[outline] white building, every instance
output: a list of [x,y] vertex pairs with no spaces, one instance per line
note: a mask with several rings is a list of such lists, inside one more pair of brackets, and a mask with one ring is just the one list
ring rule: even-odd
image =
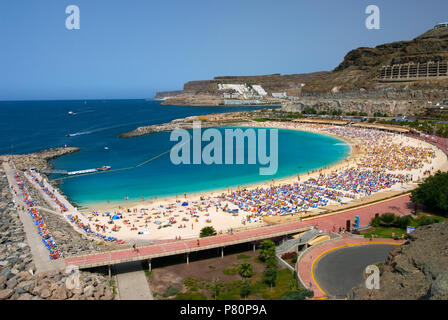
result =
[[256,91],[259,96],[265,96],[269,94],[259,85],[252,85],[252,88]]
[[286,99],[287,97],[287,96],[286,92],[283,92],[279,93],[272,93],[272,97],[277,98]]
[[442,22],[444,23],[439,23],[434,27],[435,29],[442,28],[448,28],[448,22]]

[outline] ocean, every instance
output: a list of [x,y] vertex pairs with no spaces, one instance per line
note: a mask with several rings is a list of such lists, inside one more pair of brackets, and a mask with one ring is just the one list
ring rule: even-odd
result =
[[[144,199],[232,187],[291,176],[336,163],[348,155],[350,148],[346,143],[331,137],[305,132],[286,130],[279,130],[278,171],[274,176],[259,176],[260,164],[208,165],[175,165],[171,163],[168,151],[177,142],[170,142],[170,132],[157,133],[135,138],[119,139],[118,135],[141,126],[168,122],[175,119],[204,114],[255,110],[261,107],[205,107],[161,106],[159,101],[135,100],[90,100],[86,101],[64,101],[0,102],[0,154],[21,153],[34,152],[52,147],[71,146],[81,148],[79,152],[61,157],[50,161],[55,169],[72,171],[100,167],[104,165],[111,166],[111,172],[65,179],[59,188],[77,205],[124,201],[125,197],[130,201]],[[161,156],[137,168],[132,167],[161,154]],[[133,168],[128,170],[112,171],[112,169]],[[57,178],[57,174],[50,177]]]

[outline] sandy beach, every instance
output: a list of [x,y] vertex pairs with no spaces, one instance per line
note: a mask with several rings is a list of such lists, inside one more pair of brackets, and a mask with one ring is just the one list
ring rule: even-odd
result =
[[[73,207],[73,212],[96,232],[121,239],[128,242],[135,242],[157,240],[170,240],[194,238],[199,236],[200,229],[206,226],[213,226],[218,233],[235,232],[242,229],[255,228],[265,225],[266,217],[296,216],[297,219],[348,206],[352,203],[361,203],[366,199],[379,199],[411,190],[417,186],[417,181],[443,167],[447,161],[446,155],[440,150],[426,142],[396,134],[379,134],[371,139],[372,143],[379,137],[398,150],[405,150],[399,156],[406,157],[406,150],[414,151],[422,157],[421,161],[405,159],[389,159],[391,170],[385,169],[381,176],[368,178],[380,181],[389,179],[396,182],[390,185],[388,181],[379,189],[367,194],[355,194],[351,191],[336,191],[319,187],[326,192],[323,196],[316,196],[315,186],[307,185],[308,181],[319,184],[319,179],[329,179],[330,183],[340,175],[350,176],[364,168],[378,156],[372,155],[373,145],[366,144],[366,138],[352,136],[338,133],[336,127],[309,124],[281,123],[269,123],[247,124],[252,127],[280,128],[306,131],[334,136],[351,144],[351,153],[347,158],[331,166],[300,175],[300,182],[296,176],[229,189],[225,189],[168,197],[137,202],[131,202],[95,204],[79,211]],[[242,207],[241,201],[250,201],[246,194],[251,192],[265,194],[271,188],[282,190],[286,188],[296,188],[305,184],[307,192],[312,192],[312,207],[309,202],[299,205],[295,204],[295,209],[288,212],[263,211],[264,199],[259,200],[259,209]],[[364,134],[370,131],[363,129],[355,129]],[[233,209],[239,213],[229,213]],[[67,200],[66,206],[72,206]],[[389,156],[384,151],[384,157]],[[410,161],[411,165],[405,163]]]

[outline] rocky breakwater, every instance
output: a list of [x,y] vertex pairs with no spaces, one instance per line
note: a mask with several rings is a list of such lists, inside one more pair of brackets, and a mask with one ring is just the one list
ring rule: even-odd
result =
[[26,170],[32,167],[36,167],[42,170],[51,169],[51,166],[48,161],[61,156],[79,151],[81,149],[74,147],[60,147],[58,148],[52,148],[29,154],[9,155],[2,156],[2,160],[12,159],[19,170]]
[[81,271],[79,275],[80,285],[79,289],[68,289],[65,283],[69,275],[62,272],[58,272],[42,273],[36,274],[36,270],[33,260],[31,250],[28,244],[22,224],[9,192],[7,180],[4,172],[0,169],[0,300],[8,299],[17,300],[31,300],[54,299],[60,300],[71,299],[75,300],[90,299],[111,300],[115,298],[114,288],[110,286],[108,278],[100,273],[93,273]]
[[354,288],[349,295],[352,299],[393,300],[403,299],[412,300],[430,299],[433,300],[448,300],[448,221],[418,228],[409,235],[409,241],[403,245],[396,248],[391,251],[385,264],[380,267],[380,290],[367,290],[364,285]]
[[[63,215],[62,213],[56,212],[54,210],[43,197],[41,192],[37,190],[27,179],[24,179],[26,187],[36,205],[40,208],[39,212],[43,217],[49,229],[61,252],[65,257],[70,256],[102,251],[121,249],[126,246],[115,243],[105,242],[101,240],[95,240],[90,238],[85,235],[84,231],[79,228],[75,230],[75,226],[70,223]],[[80,216],[83,213],[79,213]]]
[[172,131],[178,129],[182,129],[189,130],[193,128],[193,123],[196,121],[201,121],[201,128],[205,128],[229,126],[238,126],[244,124],[249,120],[244,114],[238,112],[234,113],[226,113],[213,115],[195,116],[174,120],[168,123],[162,124],[139,127],[132,131],[120,134],[118,138],[127,138],[136,137],[158,132],[163,132]]

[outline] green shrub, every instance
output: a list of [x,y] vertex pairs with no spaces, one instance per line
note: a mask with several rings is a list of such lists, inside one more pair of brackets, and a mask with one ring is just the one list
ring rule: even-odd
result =
[[200,230],[200,238],[202,238],[216,235],[217,233],[215,229],[213,227],[209,226],[210,227],[205,227]]
[[306,289],[305,289],[298,291],[294,291],[288,292],[281,297],[280,300],[303,300],[307,298],[311,298],[314,296],[314,292],[310,290]]
[[230,269],[223,269],[222,272],[224,275],[234,275],[238,273],[239,272],[238,268],[232,268]]
[[428,216],[422,216],[416,219],[418,224],[418,226],[423,226],[433,224],[439,222],[436,218]]
[[291,262],[295,264],[296,263],[298,258],[297,254],[295,255],[291,258]]
[[428,208],[444,216],[448,216],[448,173],[438,171],[436,174],[425,179],[425,181],[416,189],[412,191],[411,200],[416,203],[419,203],[424,205]]
[[371,219],[370,224],[373,227],[379,227],[380,225],[380,221],[379,217],[375,217]]
[[163,296],[168,297],[176,295],[179,293],[179,289],[175,286],[169,285],[165,290],[165,291],[163,295]]
[[218,295],[217,294],[216,300],[239,300],[238,297],[237,297],[232,294],[226,293],[222,293]]
[[379,218],[380,222],[380,226],[381,225],[388,227],[392,226],[394,224],[396,217],[393,213],[383,213]]
[[410,226],[414,219],[410,215],[406,215],[406,216],[397,217],[395,222],[395,226],[402,229],[406,229],[408,225],[409,226]]
[[204,294],[200,293],[193,293],[189,292],[191,293],[182,293],[177,295],[175,299],[178,300],[207,300],[206,296]]
[[183,281],[184,286],[190,291],[196,291],[198,287],[199,283],[200,282],[196,279],[192,278],[185,278]]

